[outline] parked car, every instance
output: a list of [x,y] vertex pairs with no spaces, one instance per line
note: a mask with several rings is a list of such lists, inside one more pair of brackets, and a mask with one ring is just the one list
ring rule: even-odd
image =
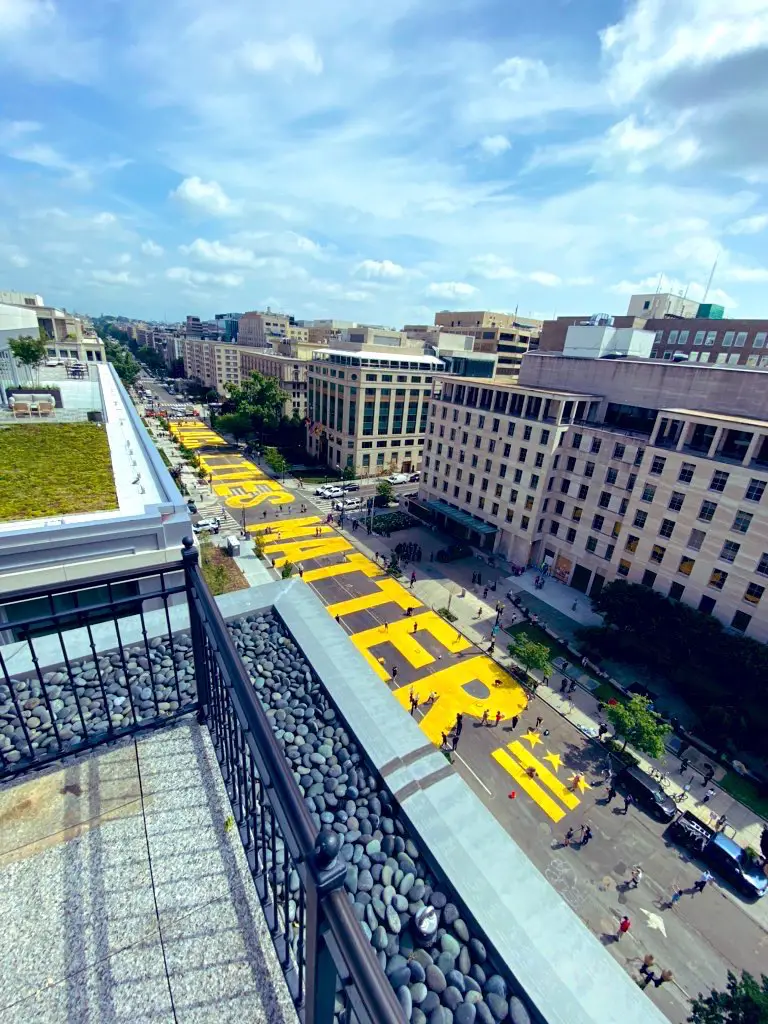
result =
[[324,496],[326,491],[336,485],[329,484],[325,484],[319,486],[315,488],[314,493],[315,496]]
[[333,499],[338,498],[342,498],[345,493],[341,486],[332,486],[327,489],[321,496],[325,498],[329,498]]
[[662,821],[669,822],[674,818],[677,811],[677,806],[656,781],[649,775],[636,766],[627,766],[620,771],[616,779],[617,785],[622,791],[631,795],[634,801]]
[[768,889],[765,863],[762,857],[755,859],[732,839],[706,825],[690,811],[686,811],[668,830],[670,837],[690,850],[749,898],[761,898]]
[[342,511],[346,513],[352,511],[357,510],[363,507],[363,501],[359,498],[345,498],[334,502],[334,509],[338,511]]
[[217,534],[220,528],[220,522],[218,518],[213,517],[199,520],[196,524],[193,524],[193,532],[197,533],[206,532]]
[[389,475],[386,479],[389,483],[394,485],[403,483],[410,482],[410,475],[406,473],[394,473]]
[[346,481],[341,484],[341,487],[346,491],[360,491],[360,483],[356,481]]
[[197,506],[193,499],[188,499],[187,502],[188,511],[192,514],[196,514],[198,510]]
[[437,551],[435,557],[438,562],[449,562],[472,555],[472,548],[467,544],[459,543],[444,548]]
[[416,482],[420,481],[421,475],[419,472],[414,472],[409,475],[409,482]]

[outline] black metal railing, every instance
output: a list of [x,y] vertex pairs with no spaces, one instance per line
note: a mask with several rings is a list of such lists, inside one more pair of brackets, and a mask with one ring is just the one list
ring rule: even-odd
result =
[[[90,578],[49,587],[32,588],[12,593],[0,606],[0,731],[0,780],[135,732],[167,724],[169,720],[197,707],[189,637],[172,630],[170,607],[186,600],[182,561],[137,571]],[[156,616],[151,637],[147,627],[148,614]]]
[[306,1024],[331,1024],[336,1013],[341,1021],[365,1024],[399,1024],[405,1019],[399,1003],[343,892],[346,866],[337,856],[342,843],[337,832],[317,829],[258,698],[219,609],[202,578],[193,541],[185,540],[184,554],[190,622],[200,702],[198,716],[209,728],[250,868],[294,1003]]

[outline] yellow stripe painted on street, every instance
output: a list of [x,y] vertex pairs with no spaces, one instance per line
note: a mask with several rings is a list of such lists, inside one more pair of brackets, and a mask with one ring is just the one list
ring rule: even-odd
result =
[[421,602],[407,591],[394,579],[389,577],[382,580],[374,581],[375,590],[371,593],[347,599],[327,606],[329,614],[345,616],[360,611],[395,602],[402,609],[424,607]]
[[523,767],[510,756],[503,747],[492,752],[492,756],[515,781],[554,822],[561,821],[566,812],[532,779],[527,776]]
[[325,555],[343,552],[351,549],[352,545],[341,536],[331,536],[317,539],[313,538],[286,543],[281,541],[276,543],[268,543],[265,547],[265,553],[270,555],[278,551],[282,551],[283,555],[275,559],[276,566],[280,567],[288,561],[294,564]]
[[[321,517],[313,515],[301,518],[294,518],[285,521],[285,526],[289,525],[295,527],[311,526],[316,527],[322,523]],[[270,529],[274,529],[280,525],[278,521],[257,523],[248,526],[248,532],[257,533],[263,533]]]
[[536,769],[538,777],[537,781],[548,788],[570,810],[576,809],[581,801],[544,765],[518,740],[508,744],[508,748],[525,767],[532,767]]
[[336,532],[327,526],[310,525],[306,526],[294,526],[292,521],[281,522],[280,520],[276,520],[271,523],[272,529],[271,533],[261,535],[263,542],[267,545],[275,544],[287,540],[295,540],[303,538],[311,538],[318,539],[317,529],[321,530],[318,537],[337,536]]
[[381,575],[384,570],[372,562],[363,554],[356,552],[346,555],[346,560],[341,563],[308,570],[304,574],[304,581],[311,582],[331,578],[355,572],[359,572],[370,578]]

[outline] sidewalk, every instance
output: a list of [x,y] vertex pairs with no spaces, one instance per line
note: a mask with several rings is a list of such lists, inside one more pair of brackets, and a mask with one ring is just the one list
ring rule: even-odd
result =
[[[486,654],[496,619],[495,602],[502,601],[505,607],[503,622],[508,625],[513,610],[519,623],[522,618],[506,597],[508,591],[525,594],[524,603],[532,612],[535,599],[541,620],[539,626],[549,625],[548,632],[561,641],[572,642],[579,626],[599,623],[600,618],[592,612],[587,598],[549,578],[544,587],[548,597],[557,595],[556,605],[570,604],[575,618],[559,608],[546,605],[534,585],[535,571],[507,579],[477,558],[446,564],[429,561],[430,555],[445,545],[445,539],[423,526],[401,531],[388,538],[366,534],[363,527],[354,532],[344,527],[343,533],[363,553],[375,560],[376,553],[387,558],[400,541],[414,541],[422,546],[422,562],[403,564],[402,584],[408,588],[411,571],[418,575],[412,592],[435,611],[448,607],[457,620],[451,624]],[[751,846],[759,850],[763,823],[753,812],[716,786],[716,780],[724,771],[715,764],[715,796],[704,805],[703,799],[709,786],[704,784],[700,774],[692,770],[696,763],[691,753],[689,775],[682,777],[679,758],[671,752],[663,762],[656,761],[627,746],[643,770],[669,772],[664,788],[671,798],[677,798],[680,811],[691,810],[711,826],[724,813],[727,819],[727,833],[743,847]],[[599,681],[580,669],[576,654],[568,670],[568,678],[577,682],[576,688],[568,697],[558,693],[562,670],[552,677],[553,688],[538,684],[536,696],[565,718],[589,740],[597,742],[599,724],[604,720],[598,709],[598,701],[592,694]],[[507,652],[508,636],[500,630],[492,658],[504,668],[519,664]],[[472,573],[480,571],[482,583],[472,586]],[[497,585],[483,600],[484,586]],[[531,672],[531,676],[541,681],[541,673]]]

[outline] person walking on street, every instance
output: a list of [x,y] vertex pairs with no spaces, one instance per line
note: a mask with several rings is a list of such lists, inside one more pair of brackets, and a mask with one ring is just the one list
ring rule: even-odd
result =
[[564,846],[569,847],[574,839],[575,831],[573,827],[570,827],[567,831],[564,838],[563,843]]
[[624,796],[624,807],[622,813],[626,815],[630,806],[632,805],[633,801],[632,797],[629,793]]
[[457,715],[454,729],[456,734],[460,736],[463,728],[463,713],[459,712]]
[[663,984],[672,980],[673,978],[673,972],[669,969],[664,969],[660,974],[660,975],[654,978],[654,984],[656,988],[660,987]]
[[488,649],[488,654],[493,654],[495,650],[495,640],[491,639]]
[[487,708],[485,708],[482,715],[481,722],[481,726],[488,726],[489,722],[489,712]]
[[619,941],[630,929],[631,925],[631,921],[627,916],[623,916],[620,921],[616,936],[616,940]]
[[519,720],[519,715],[514,715],[511,720],[511,725],[513,732],[516,728]]
[[455,752],[457,748],[460,736],[460,732],[454,731],[452,736],[451,745],[451,749]]
[[543,721],[543,720],[542,716],[538,716],[536,719],[534,729],[538,730],[541,725]]
[[497,728],[503,716],[501,711],[497,709],[495,717],[495,725]]
[[706,785],[710,784],[714,776],[715,771],[712,765],[706,764],[704,771],[704,775],[703,784]]
[[418,622],[414,621],[413,626],[412,633],[413,633],[417,632],[418,628]]
[[391,675],[393,682],[395,682],[398,674],[398,669],[396,665],[392,665]]
[[703,803],[707,804],[716,793],[715,789],[710,787],[707,791],[702,801]]
[[617,796],[617,791],[615,785],[613,781],[611,781],[608,786],[608,790],[606,798],[606,804],[611,803],[613,799]]
[[683,890],[678,887],[671,895],[665,906],[668,908],[672,908],[678,903],[681,898],[683,894]]
[[568,690],[568,693],[571,694],[574,692],[577,684],[576,680],[572,680],[570,683]]
[[712,874],[705,870],[701,876],[695,882],[691,893],[692,897],[698,893],[702,893],[708,884],[714,880]]
[[410,589],[412,590],[416,581],[416,576],[415,572],[411,572],[410,583]]
[[647,976],[652,975],[653,971],[652,971],[655,961],[653,954],[646,954],[643,959],[643,962],[639,969],[640,974]]
[[639,865],[632,867],[631,876],[626,885],[627,889],[631,888],[636,889],[642,879],[643,875],[642,867]]
[[483,593],[483,595],[484,601],[487,597],[488,592],[488,588],[487,584],[484,588]]
[[593,833],[590,825],[588,824],[583,828],[583,832],[580,844],[582,847],[587,845],[593,837]]
[[560,687],[560,693],[565,693],[567,689],[568,683],[568,679],[564,676],[562,679]]
[[690,762],[688,758],[682,757],[680,763],[680,767],[679,769],[681,774],[685,773],[689,766]]

